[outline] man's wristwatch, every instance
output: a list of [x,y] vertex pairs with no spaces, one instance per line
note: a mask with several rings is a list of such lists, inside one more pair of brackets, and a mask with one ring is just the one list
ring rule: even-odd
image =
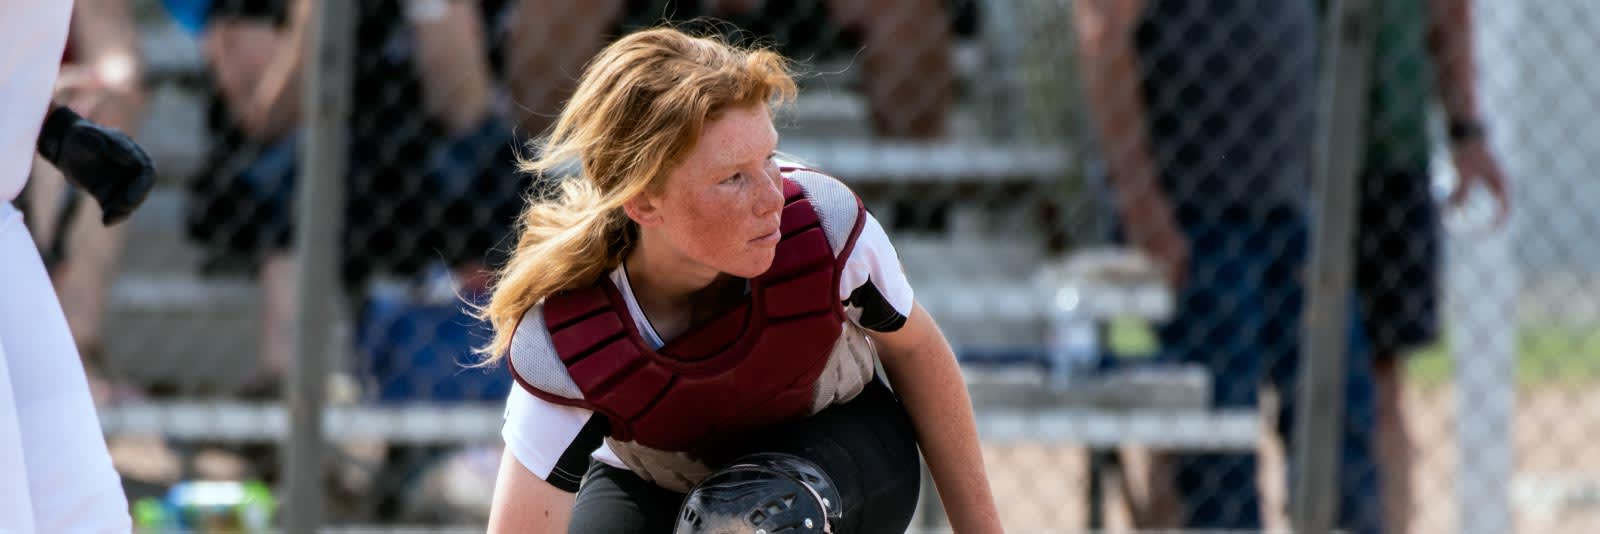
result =
[[1481,140],[1484,135],[1484,128],[1483,123],[1475,119],[1451,119],[1448,124],[1448,136],[1452,144],[1459,144]]

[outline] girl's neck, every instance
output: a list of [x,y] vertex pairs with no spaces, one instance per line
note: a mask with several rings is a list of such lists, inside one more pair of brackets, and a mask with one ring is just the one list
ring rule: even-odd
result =
[[685,258],[666,247],[656,246],[648,239],[641,239],[637,246],[624,258],[625,272],[636,300],[659,336],[664,340],[669,340],[690,327],[711,318],[736,304],[743,293],[744,280],[705,267]]

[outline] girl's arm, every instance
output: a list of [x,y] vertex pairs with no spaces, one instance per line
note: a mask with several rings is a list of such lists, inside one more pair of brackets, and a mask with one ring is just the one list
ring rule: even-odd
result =
[[557,488],[529,471],[507,448],[503,456],[496,483],[488,528],[489,533],[515,533],[558,534],[567,532],[575,495]]
[[984,466],[971,403],[964,380],[952,349],[933,319],[919,304],[915,304],[904,326],[893,332],[869,332],[893,388],[908,411],[919,440],[920,447],[930,469],[954,531],[962,534],[1002,532],[1002,529]]

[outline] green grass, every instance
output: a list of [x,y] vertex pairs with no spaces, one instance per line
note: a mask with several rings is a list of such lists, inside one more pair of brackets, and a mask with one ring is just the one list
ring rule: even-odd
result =
[[[1516,370],[1518,383],[1522,386],[1570,385],[1600,383],[1600,327],[1587,327],[1540,324],[1523,324],[1518,336]],[[1420,351],[1408,363],[1408,376],[1414,384],[1426,387],[1443,385],[1452,381],[1457,360],[1470,364],[1473,354],[1455,355],[1446,342],[1441,342]]]
[[[1517,351],[1517,381],[1523,387],[1557,385],[1600,384],[1600,325],[1586,326],[1542,324],[1523,324],[1518,336]],[[1454,366],[1458,357],[1470,363],[1473,354],[1455,355],[1445,340],[1417,351],[1408,361],[1407,372],[1410,383],[1424,387],[1435,387],[1447,384],[1454,380]],[[1107,330],[1107,343],[1115,354],[1136,358],[1154,354],[1158,343],[1152,329],[1140,319],[1112,320]]]

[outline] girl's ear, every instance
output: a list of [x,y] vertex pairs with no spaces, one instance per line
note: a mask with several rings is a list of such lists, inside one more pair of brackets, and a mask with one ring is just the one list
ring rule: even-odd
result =
[[660,224],[662,219],[659,201],[648,194],[640,194],[624,202],[622,207],[628,217],[641,227],[652,227]]

